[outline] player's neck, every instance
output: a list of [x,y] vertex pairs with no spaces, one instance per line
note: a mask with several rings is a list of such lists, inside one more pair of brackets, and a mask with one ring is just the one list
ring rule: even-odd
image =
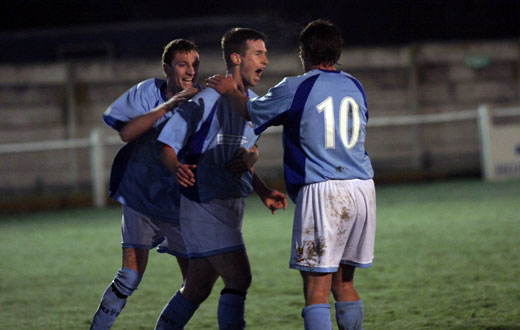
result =
[[171,86],[167,84],[166,83],[163,92],[163,93],[167,100],[168,99],[169,99],[182,90],[181,88],[175,86]]
[[228,75],[230,72],[233,76],[233,78],[237,85],[237,89],[244,95],[247,95],[247,91],[248,87],[247,85],[246,87],[243,81],[240,72],[238,65],[235,69],[228,70]]
[[308,67],[307,70],[308,71],[315,70],[313,69],[318,69],[328,71],[336,71],[336,69],[335,65],[324,64],[320,64],[318,65],[313,65]]

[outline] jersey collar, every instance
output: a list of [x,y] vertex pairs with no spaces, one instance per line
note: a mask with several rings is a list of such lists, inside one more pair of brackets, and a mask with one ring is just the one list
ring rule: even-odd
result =
[[331,70],[319,69],[315,69],[323,72],[332,73],[340,73],[340,70]]

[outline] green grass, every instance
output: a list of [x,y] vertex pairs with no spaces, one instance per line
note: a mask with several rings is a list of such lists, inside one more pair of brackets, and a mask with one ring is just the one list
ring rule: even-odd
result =
[[[356,286],[365,303],[365,329],[520,329],[520,182],[488,183],[477,181],[452,181],[448,182],[383,186],[377,187],[378,209],[378,223],[374,267],[356,271]],[[0,329],[88,329],[91,316],[97,307],[100,296],[120,266],[120,208],[110,208],[105,210],[84,209],[2,216],[0,222]],[[253,284],[249,291],[246,309],[248,329],[303,329],[300,313],[303,302],[299,272],[288,269],[293,207],[272,217],[255,196],[248,199],[243,230],[253,269]],[[129,300],[113,329],[153,329],[157,316],[173,292],[179,287],[181,280],[173,258],[152,252],[147,272],[140,287]],[[186,329],[216,329],[216,311],[219,292],[223,285],[219,280],[210,298],[199,308]]]

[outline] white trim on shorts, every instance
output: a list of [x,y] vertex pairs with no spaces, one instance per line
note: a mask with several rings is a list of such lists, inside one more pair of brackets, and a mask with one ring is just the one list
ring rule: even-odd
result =
[[373,261],[376,221],[376,206],[375,189],[373,180],[356,180],[332,180],[306,185],[301,188],[297,197],[293,228],[290,268],[311,272],[321,272],[328,273],[337,271],[340,264],[345,264],[363,268],[371,267]]

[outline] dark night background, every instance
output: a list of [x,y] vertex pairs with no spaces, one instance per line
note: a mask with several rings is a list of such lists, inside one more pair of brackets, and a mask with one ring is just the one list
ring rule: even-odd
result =
[[[0,44],[2,51],[0,62],[15,62],[36,56],[44,60],[54,60],[44,49],[75,42],[92,42],[96,40],[110,39],[115,43],[124,41],[135,44],[120,48],[118,56],[144,56],[148,54],[142,45],[147,42],[154,50],[151,54],[156,55],[155,39],[163,41],[177,37],[191,37],[200,44],[208,41],[203,37],[214,39],[214,45],[218,48],[218,36],[230,26],[249,26],[265,32],[276,47],[295,46],[297,33],[309,21],[316,18],[326,18],[335,22],[344,32],[345,46],[408,44],[416,42],[437,41],[483,40],[520,38],[520,0],[440,0],[424,1],[420,0],[286,1],[278,0],[256,1],[103,1],[95,0],[43,1],[24,0],[15,2],[1,2]],[[33,46],[32,54],[22,54],[29,44]]]

